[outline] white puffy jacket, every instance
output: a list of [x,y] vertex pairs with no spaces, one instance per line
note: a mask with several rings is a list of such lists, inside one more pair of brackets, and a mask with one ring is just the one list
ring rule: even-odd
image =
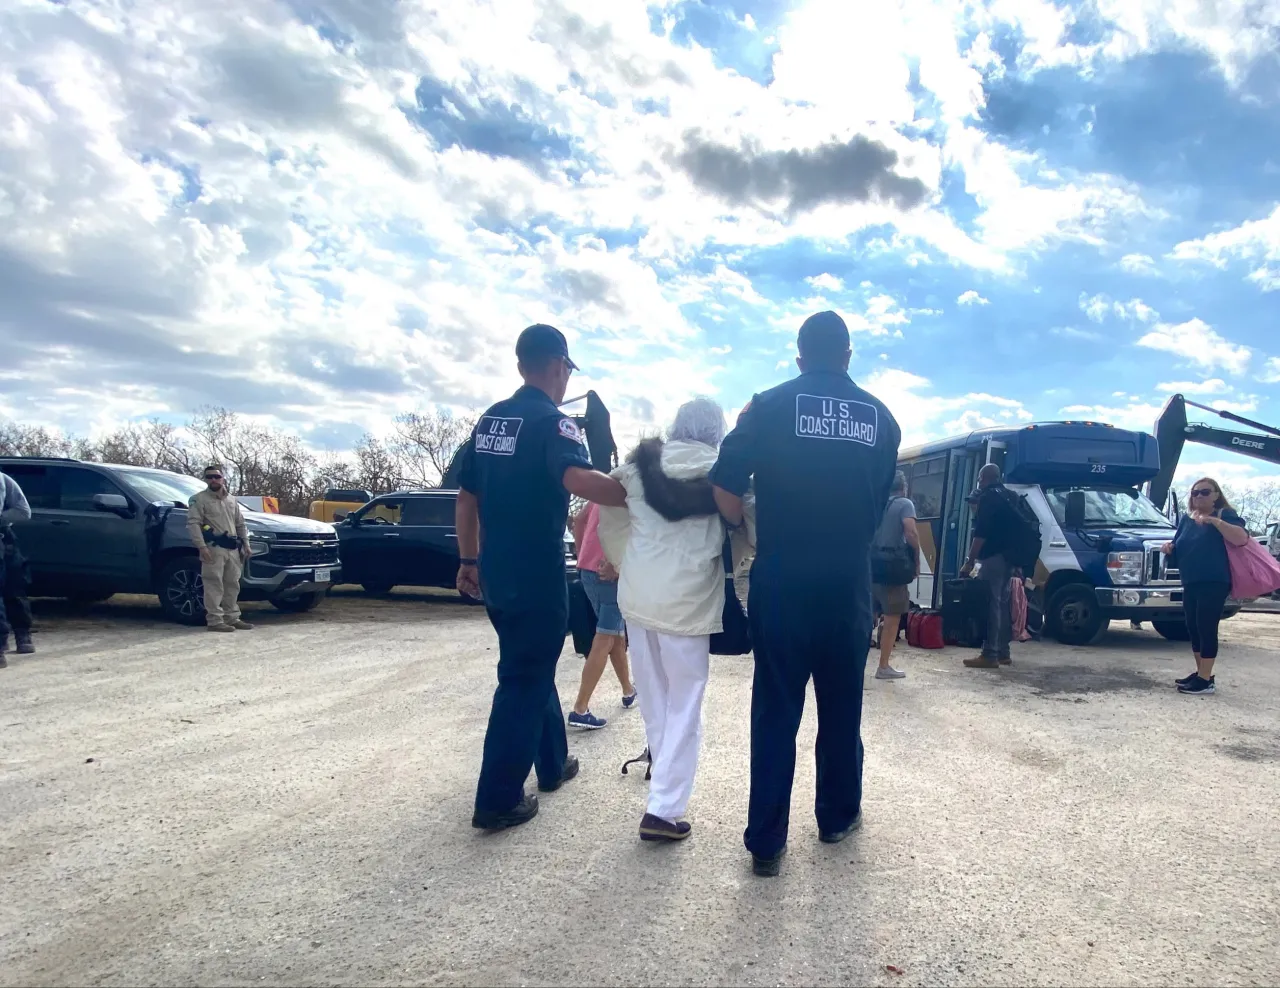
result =
[[[626,508],[601,507],[598,533],[604,553],[619,571],[618,604],[626,620],[653,631],[682,636],[710,635],[722,631],[725,578],[722,556],[725,528],[719,515],[687,518],[676,522],[667,521],[645,503],[641,478],[636,465],[629,463],[612,472],[628,491]],[[661,460],[662,472],[674,479],[693,479],[707,476],[718,457],[715,448],[699,443],[675,441],[664,444]]]

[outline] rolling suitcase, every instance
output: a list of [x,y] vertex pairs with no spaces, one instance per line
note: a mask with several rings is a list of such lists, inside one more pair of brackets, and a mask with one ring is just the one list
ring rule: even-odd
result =
[[985,581],[969,578],[946,580],[943,585],[942,606],[943,635],[946,643],[969,647],[980,647],[985,637],[987,616],[989,605],[989,588]]

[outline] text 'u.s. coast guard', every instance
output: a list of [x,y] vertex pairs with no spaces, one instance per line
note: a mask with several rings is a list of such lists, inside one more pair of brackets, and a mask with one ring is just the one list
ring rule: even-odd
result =
[[873,405],[861,402],[821,396],[798,394],[796,398],[796,435],[800,437],[850,441],[873,447],[877,441],[878,413]]

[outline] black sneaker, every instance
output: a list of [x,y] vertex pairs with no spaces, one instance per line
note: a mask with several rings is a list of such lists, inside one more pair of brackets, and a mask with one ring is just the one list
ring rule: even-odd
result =
[[36,651],[30,631],[14,631],[17,654],[32,654]]
[[851,834],[860,828],[862,821],[862,814],[860,810],[853,820],[848,826],[841,830],[832,832],[819,832],[819,838],[821,842],[829,844],[837,844],[841,842]]
[[1178,692],[1190,695],[1212,695],[1215,691],[1215,684],[1213,679],[1205,679],[1196,674],[1188,683],[1178,686]]
[[659,841],[674,842],[686,839],[691,834],[691,825],[686,821],[671,822],[647,812],[642,819],[639,828],[640,839],[644,841]]
[[[1198,673],[1195,672],[1185,677],[1175,680],[1175,685],[1179,687],[1187,685],[1198,677]],[[1214,676],[1209,677],[1209,682],[1214,683],[1217,677]]]
[[550,785],[544,785],[539,783],[538,788],[540,792],[548,793],[556,791],[566,782],[577,776],[580,767],[578,758],[569,754],[566,758],[560,779],[556,782]]
[[772,857],[762,857],[752,854],[752,866],[753,874],[760,877],[775,877],[779,874],[781,861],[787,852],[785,847]]
[[527,822],[538,814],[538,798],[534,795],[525,795],[516,806],[506,811],[482,811],[477,809],[473,814],[472,827],[488,831],[497,831],[517,826]]

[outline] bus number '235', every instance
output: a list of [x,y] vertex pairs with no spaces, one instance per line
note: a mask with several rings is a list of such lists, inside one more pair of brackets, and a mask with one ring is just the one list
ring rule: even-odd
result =
[[1107,469],[1106,464],[1095,463],[1091,465],[1091,473],[1096,474],[1105,474]]

